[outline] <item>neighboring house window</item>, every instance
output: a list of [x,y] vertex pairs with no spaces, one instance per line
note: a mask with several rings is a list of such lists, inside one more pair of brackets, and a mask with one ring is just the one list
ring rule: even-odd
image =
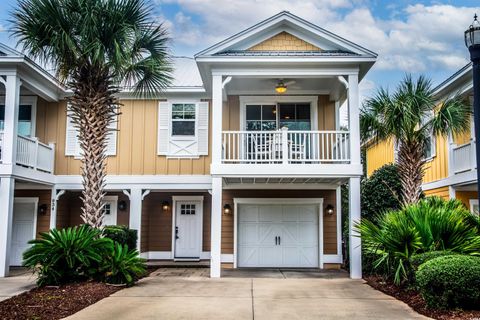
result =
[[[32,105],[22,104],[19,107],[18,121],[17,128],[17,133],[20,135],[29,137],[34,135],[33,133],[34,125],[33,120],[33,116],[34,112],[33,111],[34,107]],[[0,131],[4,131],[5,119],[5,105],[0,105]]]
[[[81,150],[79,141],[78,136],[79,131],[77,127],[73,124],[70,113],[67,112],[66,136],[65,155],[68,156],[73,156],[77,158],[81,158]],[[111,122],[109,126],[109,131],[107,135],[106,156],[116,156],[117,136],[117,123],[118,125],[117,117],[115,117],[114,121]]]
[[190,158],[208,154],[208,147],[209,103],[200,101],[163,101],[159,103],[158,122],[158,155],[165,155],[169,157]]
[[196,109],[196,105],[191,103],[173,103],[172,106],[172,128],[171,132],[172,136],[195,136],[195,131]]
[[[426,142],[425,141],[424,152],[424,159],[428,160],[434,157],[436,151],[435,147],[436,143],[436,139],[433,133],[434,132],[431,132]],[[434,115],[433,111],[422,121],[422,125],[423,125],[433,117]]]
[[471,199],[469,200],[470,204],[470,211],[475,214],[478,215],[479,215],[479,204],[478,199]]

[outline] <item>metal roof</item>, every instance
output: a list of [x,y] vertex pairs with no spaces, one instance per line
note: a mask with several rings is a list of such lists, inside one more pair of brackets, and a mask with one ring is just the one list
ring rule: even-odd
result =
[[172,62],[174,70],[173,73],[173,80],[170,87],[203,87],[203,82],[201,78],[199,70],[195,61],[193,58],[185,57],[174,57]]
[[229,50],[213,54],[216,56],[303,56],[307,57],[316,56],[329,56],[327,57],[336,56],[359,56],[361,55],[352,52],[339,50],[324,50],[320,51],[316,50],[308,51],[265,51],[243,50]]

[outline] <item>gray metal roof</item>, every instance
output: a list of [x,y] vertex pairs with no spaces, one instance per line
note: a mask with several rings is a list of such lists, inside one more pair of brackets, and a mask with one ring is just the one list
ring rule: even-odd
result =
[[329,56],[327,57],[336,56],[358,56],[360,55],[352,52],[339,50],[305,51],[265,51],[243,50],[229,50],[217,53],[216,52],[215,56],[299,56],[303,57],[320,56]]

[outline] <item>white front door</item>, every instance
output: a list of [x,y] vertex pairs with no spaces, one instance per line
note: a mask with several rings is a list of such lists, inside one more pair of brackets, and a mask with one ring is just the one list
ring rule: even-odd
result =
[[22,266],[23,254],[30,246],[27,242],[35,238],[36,228],[36,216],[38,200],[37,198],[15,198],[13,214],[12,235],[11,247],[10,264],[12,266]]
[[115,196],[105,196],[104,199],[104,203],[103,212],[104,214],[102,224],[104,226],[117,225],[117,206],[118,198]]
[[183,201],[176,201],[176,212],[174,233],[175,249],[174,258],[194,259],[199,259],[201,254],[202,222],[202,214],[201,201],[192,201],[187,200]]
[[319,267],[318,251],[319,243],[318,205],[302,204],[291,205],[259,204],[243,204],[238,206],[238,267]]

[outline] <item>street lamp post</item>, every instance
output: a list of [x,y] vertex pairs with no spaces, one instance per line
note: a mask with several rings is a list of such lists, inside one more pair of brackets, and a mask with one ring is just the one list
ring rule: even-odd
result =
[[465,32],[465,44],[469,50],[472,63],[473,79],[473,101],[474,123],[475,134],[476,152],[477,174],[477,196],[480,204],[480,168],[478,168],[478,164],[480,164],[480,24],[475,13],[473,23]]

